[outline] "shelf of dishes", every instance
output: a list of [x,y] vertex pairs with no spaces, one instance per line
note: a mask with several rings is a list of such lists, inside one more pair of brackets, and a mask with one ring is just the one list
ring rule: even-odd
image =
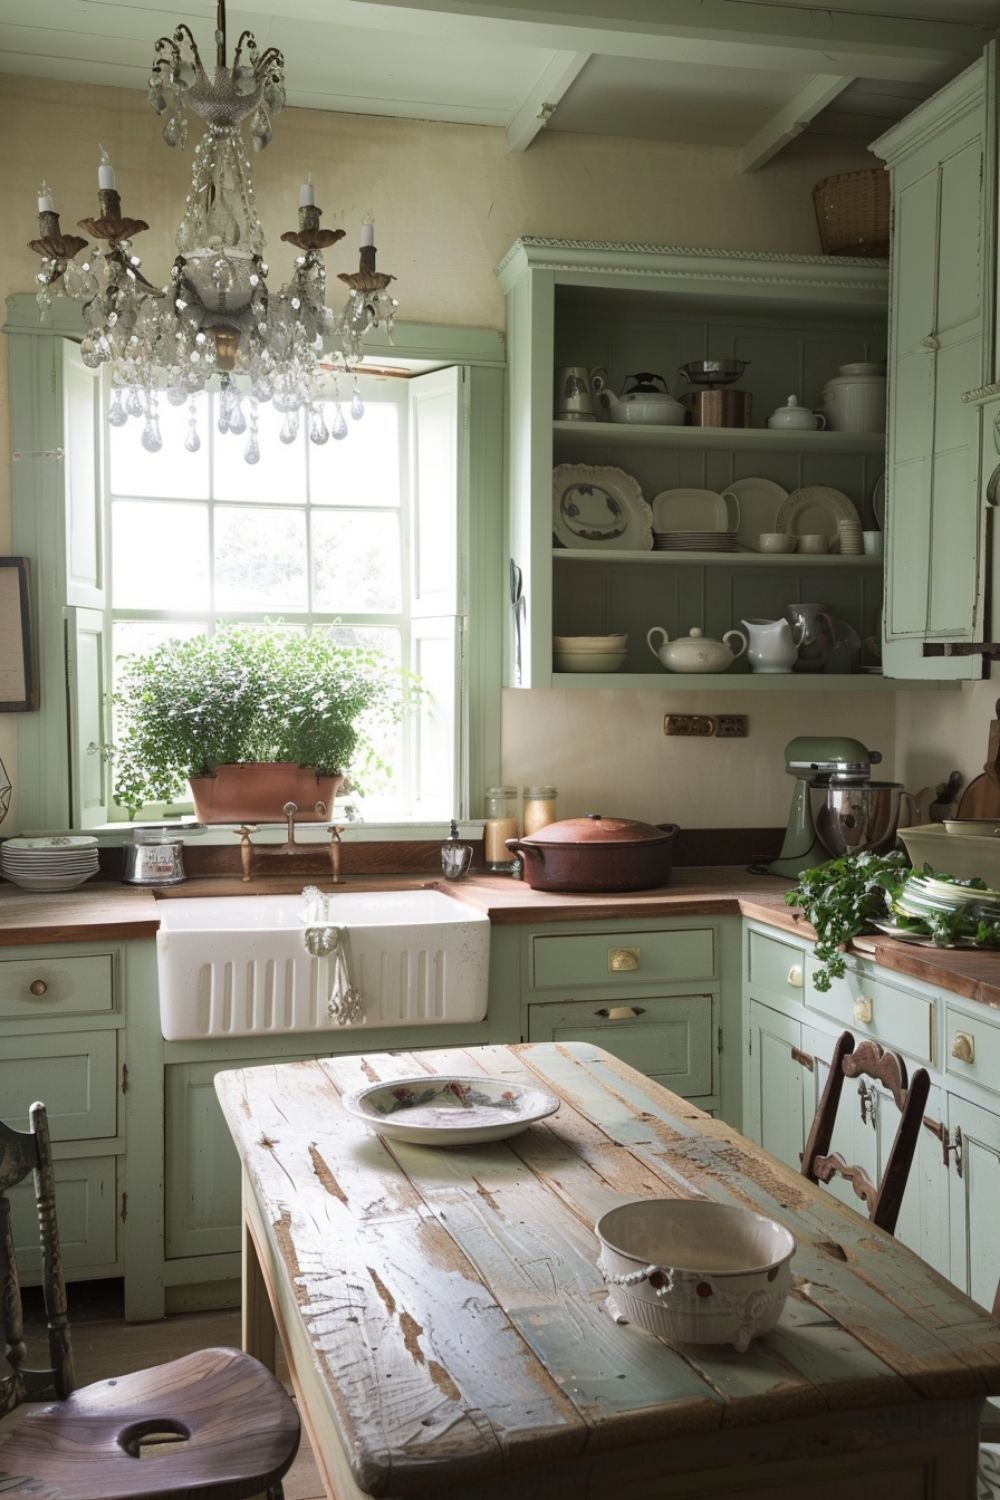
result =
[[569,443],[581,449],[620,447],[634,448],[647,447],[735,452],[829,453],[858,455],[881,454],[885,449],[885,433],[730,427],[703,427],[555,420],[552,424],[554,442]]
[[887,678],[876,672],[757,674],[747,671],[735,671],[708,673],[619,672],[613,673],[552,673],[552,687],[577,690],[598,689],[675,691],[727,691],[731,694],[747,691],[773,690],[851,691],[872,692],[951,689],[960,687],[960,683],[900,680]]
[[726,551],[647,551],[606,549],[602,551],[561,548],[553,548],[553,561],[606,565],[624,563],[650,565],[703,565],[708,564],[741,567],[810,569],[819,568],[862,568],[881,569],[883,561],[881,556],[864,554],[850,555],[835,553],[775,553],[752,550]]

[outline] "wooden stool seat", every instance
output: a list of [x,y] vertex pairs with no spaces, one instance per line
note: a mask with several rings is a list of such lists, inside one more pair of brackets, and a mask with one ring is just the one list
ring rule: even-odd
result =
[[[6,1440],[0,1423],[0,1496],[52,1494],[63,1500],[147,1500],[167,1494],[210,1500],[242,1500],[276,1484],[290,1466],[298,1447],[299,1421],[293,1402],[258,1361],[234,1349],[210,1348],[150,1369],[84,1386],[64,1400],[26,1409]],[[140,1459],[139,1443],[156,1435],[174,1435],[155,1452]]]

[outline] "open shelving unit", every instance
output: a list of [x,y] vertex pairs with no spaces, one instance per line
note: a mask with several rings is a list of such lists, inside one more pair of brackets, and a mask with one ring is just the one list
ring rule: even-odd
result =
[[775,430],[766,427],[718,428],[593,421],[553,420],[552,427],[554,445],[560,448],[569,445],[581,452],[597,448],[661,448],[681,451],[706,452],[826,455],[853,454],[884,456],[886,434],[825,431],[797,431]]

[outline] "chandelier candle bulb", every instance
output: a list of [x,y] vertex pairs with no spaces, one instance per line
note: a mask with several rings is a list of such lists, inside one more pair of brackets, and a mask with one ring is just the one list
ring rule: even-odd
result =
[[98,188],[104,190],[116,190],[115,174],[106,149],[101,147],[101,159],[98,169]]
[[37,205],[39,214],[48,213],[54,213],[54,202],[52,194],[52,190],[47,183],[43,180],[38,193]]
[[300,185],[299,192],[299,208],[315,205],[315,195],[314,188],[310,174],[305,181]]
[[372,218],[367,218],[362,222],[361,231],[360,248],[375,246],[374,233],[374,222]]

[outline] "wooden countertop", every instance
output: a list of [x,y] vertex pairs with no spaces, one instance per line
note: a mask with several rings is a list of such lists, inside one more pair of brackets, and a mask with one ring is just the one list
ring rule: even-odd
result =
[[[429,876],[350,878],[344,891],[437,888],[487,914],[494,925],[698,916],[746,916],[810,941],[816,936],[809,924],[783,901],[789,882],[731,867],[679,868],[669,886],[632,893],[559,893],[539,891],[506,876],[482,874],[451,884]],[[97,882],[66,893],[34,894],[0,882],[0,946],[135,939],[154,936],[158,928],[157,897],[152,889]],[[889,938],[866,936],[855,940],[852,951],[892,970],[1000,1010],[1000,954],[913,946]],[[299,877],[244,885],[237,879],[202,878],[162,891],[161,898],[263,894],[302,889]]]

